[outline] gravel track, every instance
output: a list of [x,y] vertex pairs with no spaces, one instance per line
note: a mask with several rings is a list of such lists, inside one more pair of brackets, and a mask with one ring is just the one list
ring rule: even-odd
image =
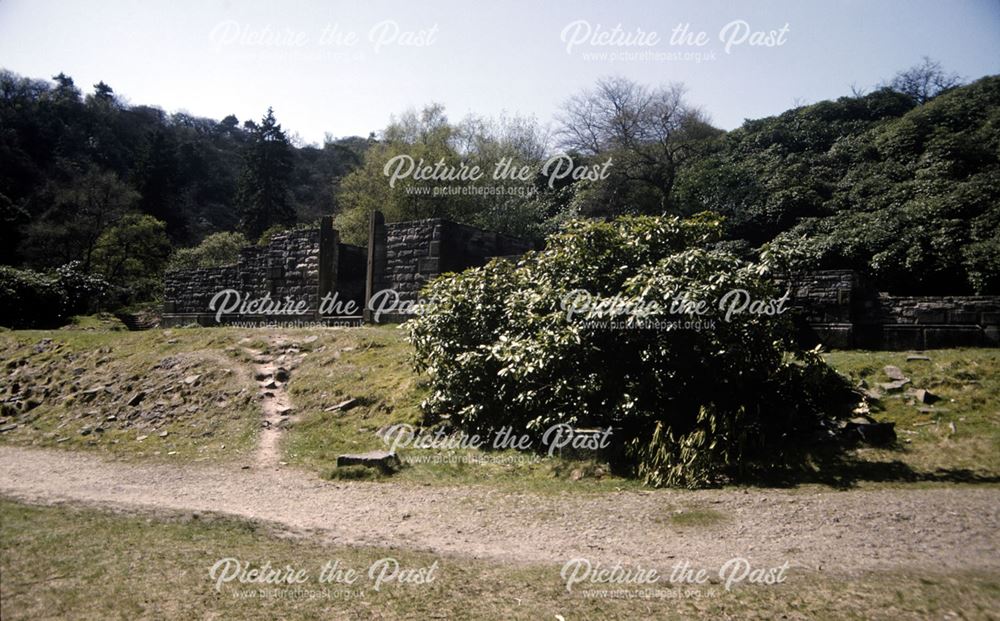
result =
[[[112,461],[91,454],[0,445],[0,495],[34,504],[70,504],[154,514],[215,513],[272,523],[287,532],[331,543],[362,546],[399,547],[510,562],[562,563],[571,558],[663,568],[686,558],[695,566],[717,567],[732,557],[743,556],[755,563],[790,563],[792,568],[850,573],[869,570],[954,569],[1000,569],[1000,488],[967,486],[830,491],[825,489],[785,490],[626,491],[618,493],[542,494],[502,491],[483,486],[441,487],[405,483],[331,482],[290,467],[145,463]],[[724,517],[715,524],[678,526],[669,516],[691,508],[716,512]]]

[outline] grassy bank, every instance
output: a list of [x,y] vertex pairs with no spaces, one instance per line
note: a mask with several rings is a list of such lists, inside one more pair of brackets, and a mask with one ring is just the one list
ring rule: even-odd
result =
[[99,451],[113,456],[194,460],[218,460],[244,455],[252,448],[259,423],[255,386],[249,368],[237,357],[234,342],[236,335],[227,331],[191,330],[137,332],[69,329],[65,330],[0,332],[0,397],[3,401],[0,441],[17,444]]
[[[392,424],[420,424],[420,402],[428,395],[424,380],[409,369],[411,350],[398,326],[314,330],[296,329],[269,331],[230,328],[155,330],[139,333],[103,330],[0,331],[0,396],[6,404],[0,425],[0,442],[98,451],[118,457],[205,460],[244,458],[253,447],[260,424],[258,388],[252,378],[252,357],[246,350],[268,350],[268,338],[278,333],[298,353],[288,386],[298,416],[281,440],[283,460],[332,478],[379,478],[379,473],[361,468],[335,469],[336,455],[387,448],[376,432]],[[818,483],[844,485],[878,483],[988,482],[1000,479],[1000,351],[987,349],[955,349],[926,352],[930,360],[908,360],[904,352],[833,352],[826,357],[836,369],[873,389],[886,380],[884,365],[897,365],[911,381],[902,391],[882,394],[873,413],[877,419],[896,422],[899,444],[891,449],[858,448],[781,484]],[[637,485],[632,481],[611,475],[601,463],[502,451],[407,449],[401,455],[410,464],[391,479],[419,484],[477,483],[539,490],[601,491]],[[935,404],[914,403],[907,391],[922,387],[940,398]]]
[[[898,446],[890,450],[868,448],[858,450],[858,459],[880,466],[883,473],[890,477],[895,469],[902,480],[955,480],[996,479],[1000,474],[1000,349],[948,349],[924,352],[920,355],[904,352],[834,352],[827,356],[829,362],[840,372],[882,394],[872,412],[877,419],[896,423]],[[890,393],[878,385],[890,381],[884,369],[888,364],[898,367],[911,382],[900,390]],[[931,404],[921,403],[911,392],[918,389],[928,390],[933,396]],[[923,356],[930,360],[915,359]]]

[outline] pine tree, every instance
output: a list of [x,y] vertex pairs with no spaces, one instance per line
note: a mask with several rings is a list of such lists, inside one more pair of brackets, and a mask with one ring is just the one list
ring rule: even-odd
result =
[[274,116],[273,111],[270,107],[260,124],[246,124],[252,136],[244,155],[244,166],[239,179],[237,199],[241,217],[240,222],[241,228],[250,239],[257,239],[260,234],[273,225],[290,225],[295,223],[295,212],[290,200],[289,183],[292,172],[292,152],[287,138]]
[[162,129],[158,129],[150,133],[146,146],[140,153],[134,173],[134,185],[141,195],[139,206],[142,211],[166,223],[167,231],[171,238],[175,240],[183,239],[187,233],[187,215],[183,211],[181,203],[177,199],[177,192],[179,172],[176,154],[176,146],[171,135]]

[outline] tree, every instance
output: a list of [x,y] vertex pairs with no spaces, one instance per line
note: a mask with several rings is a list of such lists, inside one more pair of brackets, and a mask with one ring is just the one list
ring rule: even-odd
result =
[[110,105],[115,103],[115,95],[113,89],[108,85],[102,81],[94,85],[95,90],[93,95],[95,99],[104,103]]
[[107,228],[118,222],[124,214],[133,209],[139,198],[139,194],[114,173],[92,167],[81,173],[77,174],[66,184],[54,189],[54,204],[29,226],[27,243],[28,251],[39,265],[55,266],[77,260],[81,261],[82,270],[87,273],[91,270],[93,254],[98,240]]
[[251,134],[251,141],[244,153],[244,166],[238,182],[237,201],[241,214],[240,227],[250,238],[255,239],[265,230],[275,224],[294,224],[295,212],[289,197],[289,183],[292,172],[292,152],[287,137],[273,115],[273,111],[270,107],[259,125],[252,123],[248,124]]
[[962,78],[956,74],[945,72],[940,63],[924,56],[921,64],[916,65],[896,74],[888,85],[892,89],[912,97],[917,104],[922,104],[944,92],[962,84]]
[[95,245],[93,256],[93,270],[102,275],[105,280],[125,291],[127,302],[148,300],[157,297],[161,286],[163,270],[170,255],[171,248],[164,223],[148,215],[132,213],[126,215],[116,224],[103,232]]
[[61,72],[52,78],[56,83],[56,87],[54,91],[56,98],[65,101],[79,102],[81,94],[80,90],[76,87],[73,79]]
[[[419,111],[411,110],[394,119],[382,133],[380,139],[365,151],[363,165],[343,179],[338,188],[337,201],[342,209],[336,224],[345,239],[353,243],[365,243],[368,217],[372,211],[379,210],[391,221],[441,217],[505,232],[520,233],[520,224],[512,230],[506,227],[513,222],[503,216],[528,200],[536,182],[534,175],[529,181],[494,178],[494,169],[501,160],[510,161],[510,169],[528,168],[533,174],[540,169],[548,138],[533,119],[514,116],[504,116],[494,119],[471,116],[457,124],[450,122],[442,106],[433,103]],[[418,166],[436,167],[439,163],[451,170],[479,168],[479,179],[455,177],[445,181],[414,178],[413,170]],[[490,192],[463,193],[464,189],[475,190],[474,186],[490,186]],[[431,190],[445,187],[449,192],[434,194]]]
[[175,239],[182,239],[186,232],[186,215],[180,211],[177,199],[178,171],[178,164],[176,156],[176,147],[169,133],[162,130],[156,130],[150,135],[145,148],[141,153],[135,172],[135,185],[141,195],[140,210],[166,223],[168,233]]
[[177,251],[171,261],[170,265],[171,269],[190,269],[225,266],[235,264],[239,258],[239,253],[242,248],[252,245],[242,234],[233,232],[220,232],[208,236],[197,246],[190,248],[182,248]]
[[1000,280],[993,275],[1000,259],[995,231],[1000,227],[1000,137],[995,120],[1000,109],[1000,77],[991,76],[943,94],[920,106],[910,96],[885,87],[864,96],[825,101],[776,116],[750,121],[727,134],[713,153],[685,167],[675,186],[674,202],[689,214],[706,209],[725,215],[729,235],[757,246],[774,239],[785,246],[802,240],[818,268],[853,269],[865,275],[879,290],[901,295],[996,293]]
[[634,209],[637,202],[646,203],[639,206],[639,211],[662,212],[667,210],[670,196],[678,171],[685,162],[699,152],[698,146],[706,139],[721,133],[710,126],[704,114],[684,101],[684,87],[679,84],[650,88],[623,77],[608,77],[598,81],[595,87],[572,97],[563,104],[557,134],[562,148],[597,158],[612,158],[612,180],[602,187],[614,190],[601,197],[598,202],[605,202],[611,214]]

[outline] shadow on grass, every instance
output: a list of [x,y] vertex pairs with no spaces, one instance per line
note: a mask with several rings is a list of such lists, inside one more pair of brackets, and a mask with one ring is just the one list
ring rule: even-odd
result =
[[840,489],[849,489],[863,482],[890,483],[918,483],[922,482],[939,483],[1000,484],[1000,475],[962,468],[939,468],[932,471],[920,471],[899,460],[885,461],[874,461],[859,459],[855,456],[836,447],[830,446],[800,454],[801,459],[789,460],[793,465],[757,472],[739,481],[744,484],[762,487],[792,487],[808,484],[818,484]]

